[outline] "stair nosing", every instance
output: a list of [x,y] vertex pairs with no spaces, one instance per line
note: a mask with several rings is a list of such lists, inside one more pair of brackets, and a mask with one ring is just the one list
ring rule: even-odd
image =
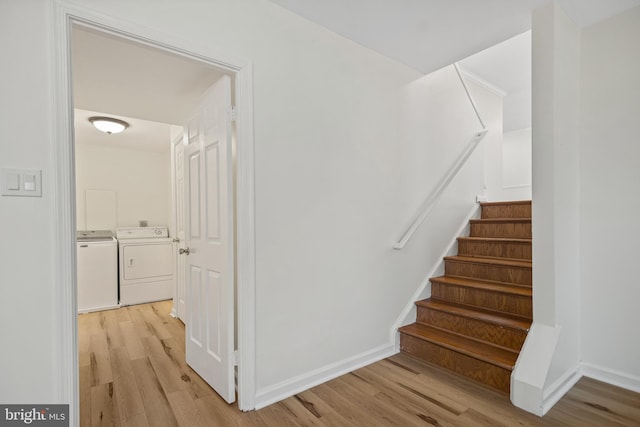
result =
[[506,282],[495,280],[486,279],[482,279],[471,276],[463,276],[449,273],[441,276],[437,276],[434,278],[449,277],[459,279],[477,281],[484,283],[490,284],[494,284],[500,286],[512,286],[517,288],[532,289],[532,285],[519,284],[511,282]]
[[521,200],[519,201],[507,201],[485,202],[478,203],[482,206],[502,206],[523,205],[531,205],[533,201],[529,200]]
[[[471,339],[467,336],[463,336],[428,325],[418,323],[414,323],[400,328],[399,331],[420,340],[426,341],[439,346],[498,367],[511,371],[513,370],[517,358],[518,352],[505,350],[505,349],[483,341],[481,342]],[[417,329],[424,328],[435,330],[445,335],[453,335],[464,341],[470,341],[482,346],[489,347],[505,353],[509,353],[515,357],[513,365],[493,359],[487,355],[480,354],[467,348],[437,341],[435,338],[422,335],[417,332],[412,331],[412,327]]]
[[[426,309],[447,313],[451,315],[474,320],[481,322],[499,326],[517,331],[526,332],[530,331],[531,320],[524,317],[499,311],[457,303],[437,298],[428,298],[430,299],[420,300],[415,302],[416,306]],[[448,306],[463,311],[463,313],[450,311],[443,307],[437,305]],[[474,316],[473,312],[483,315],[487,315],[492,318],[479,318]],[[524,324],[528,324],[527,326],[510,323],[510,321]],[[499,321],[504,319],[507,323]],[[437,306],[432,306],[433,303]]]
[[467,236],[465,237],[458,237],[457,240],[460,241],[468,241],[472,242],[477,241],[487,241],[491,243],[505,243],[528,244],[532,244],[532,238],[516,238],[494,237]]
[[[527,260],[514,258],[494,257],[487,257],[464,255],[452,255],[450,256],[445,256],[443,260],[447,260],[461,262],[466,262],[489,265],[527,269],[532,269],[532,260]],[[525,264],[523,265],[513,265],[515,264]]]
[[482,218],[470,219],[470,223],[474,224],[493,223],[505,222],[506,223],[510,222],[517,223],[528,223],[533,221],[530,217],[518,217],[514,218],[504,217],[499,218]]
[[[511,294],[524,297],[531,297],[532,288],[531,287],[509,283],[491,281],[466,277],[447,275],[439,276],[430,278],[430,281],[434,282],[443,283],[447,285],[467,287],[477,288],[492,292]],[[489,289],[481,285],[497,286],[498,287],[507,288],[511,287],[515,290],[524,290],[524,293],[516,292],[511,292],[507,289]],[[467,282],[465,283],[447,283],[446,280],[448,278],[458,279],[461,282]],[[474,286],[475,283],[481,286]]]

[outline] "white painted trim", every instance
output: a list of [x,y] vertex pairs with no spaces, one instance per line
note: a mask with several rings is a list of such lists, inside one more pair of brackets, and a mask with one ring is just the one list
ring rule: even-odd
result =
[[54,0],[52,7],[52,40],[51,47],[53,68],[52,72],[52,131],[55,157],[53,168],[55,181],[52,187],[56,215],[55,239],[57,247],[55,257],[55,287],[58,298],[57,340],[59,347],[57,365],[59,402],[70,404],[70,425],[77,425],[79,401],[77,346],[77,323],[75,295],[75,183],[71,87],[70,36],[71,24],[84,25],[156,47],[222,68],[236,75],[236,101],[238,109],[237,132],[237,190],[238,222],[237,227],[238,297],[239,407],[242,411],[254,409],[256,396],[255,349],[255,228],[254,193],[253,72],[251,62],[230,57],[211,48],[211,43],[205,42],[196,45],[166,34],[157,32],[133,23],[98,13],[83,6],[62,0]]
[[566,372],[549,387],[544,389],[542,399],[541,412],[542,410],[541,416],[545,415],[582,377],[582,370],[579,364]]
[[[171,199],[172,217],[171,221],[174,241],[177,236],[177,230],[178,226],[177,219],[178,215],[177,210],[176,172],[175,145],[182,143],[182,136],[172,136],[170,143],[170,157],[171,179]],[[178,318],[177,308],[178,294],[178,282],[177,277],[178,255],[176,251],[174,254],[174,271],[176,271],[176,279],[174,282],[174,288],[172,302],[172,307],[169,315],[174,318]]]
[[494,94],[501,97],[504,97],[508,95],[507,91],[495,85],[480,77],[476,74],[468,70],[458,63],[457,63],[461,74],[466,78],[473,81],[476,84]]
[[530,184],[521,184],[519,185],[515,185],[503,186],[503,189],[512,189],[525,188],[529,188],[533,186]]
[[584,362],[582,364],[582,371],[584,376],[629,390],[640,393],[640,377],[603,367]]
[[353,371],[391,356],[398,353],[393,344],[386,344],[362,353],[303,374],[264,388],[258,391],[256,398],[256,409],[260,409],[277,402],[297,394],[308,389]]
[[54,272],[53,276],[56,299],[56,335],[57,351],[55,363],[57,376],[57,403],[70,404],[69,413],[69,426],[79,425],[79,364],[78,360],[76,279],[76,235],[75,163],[73,145],[73,118],[71,96],[69,25],[65,11],[56,3],[52,3],[50,7],[52,23],[51,54],[52,113],[50,127],[53,137],[51,151],[55,156],[52,160],[52,175],[53,183],[51,187],[54,210]]
[[246,411],[255,409],[256,389],[256,318],[255,273],[255,209],[254,144],[253,79],[253,69],[251,63],[247,63],[236,72],[236,140],[241,141],[236,148],[236,173],[237,245],[236,245],[238,316],[238,375],[239,381],[238,406],[240,410]]
[[436,263],[432,268],[418,287],[405,307],[391,328],[391,339],[395,344],[396,350],[399,351],[399,346],[398,329],[403,326],[415,321],[416,311],[415,302],[424,299],[429,298],[431,294],[430,279],[435,276],[444,271],[444,257],[454,255],[457,244],[457,238],[468,235],[469,233],[469,221],[473,218],[478,218],[480,211],[480,205],[475,202],[461,223]]

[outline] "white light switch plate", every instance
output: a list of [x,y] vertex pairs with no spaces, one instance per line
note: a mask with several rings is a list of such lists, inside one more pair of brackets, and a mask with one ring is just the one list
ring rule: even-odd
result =
[[41,170],[21,169],[16,169],[2,168],[0,171],[0,194],[3,196],[42,197],[42,187]]

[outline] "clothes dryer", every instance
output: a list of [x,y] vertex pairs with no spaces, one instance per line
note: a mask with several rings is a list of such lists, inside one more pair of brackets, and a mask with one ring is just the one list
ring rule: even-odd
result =
[[173,298],[175,283],[175,244],[172,239],[168,237],[168,229],[164,227],[123,227],[116,230],[119,249],[119,267],[120,305],[127,305],[138,304],[169,299]]

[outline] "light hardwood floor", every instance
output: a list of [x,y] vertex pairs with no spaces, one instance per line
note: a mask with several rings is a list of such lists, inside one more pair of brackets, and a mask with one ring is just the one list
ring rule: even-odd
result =
[[153,427],[176,426],[346,426],[562,426],[640,426],[640,395],[589,379],[584,378],[542,419],[513,407],[505,396],[403,355],[397,355],[338,378],[263,409],[246,413],[239,412],[236,405],[227,405],[184,362],[184,325],[168,315],[172,304],[167,301],[81,315],[78,320],[79,334],[81,426],[148,426]]

